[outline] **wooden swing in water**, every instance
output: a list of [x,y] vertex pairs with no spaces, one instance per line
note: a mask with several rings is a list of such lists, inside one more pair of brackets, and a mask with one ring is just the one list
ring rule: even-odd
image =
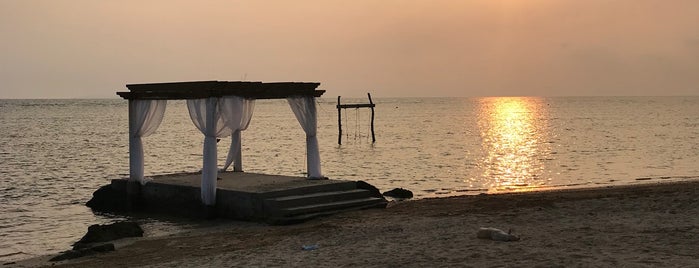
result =
[[338,111],[338,128],[339,132],[338,139],[338,144],[342,145],[342,109],[355,108],[355,109],[364,108],[371,108],[371,131],[372,143],[376,142],[374,131],[374,111],[375,105],[372,100],[370,93],[367,93],[368,97],[369,103],[349,104],[341,104],[341,96],[338,96],[337,103],[336,107]]

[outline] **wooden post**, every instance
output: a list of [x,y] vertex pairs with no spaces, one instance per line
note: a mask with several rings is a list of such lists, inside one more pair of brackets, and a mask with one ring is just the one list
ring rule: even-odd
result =
[[339,131],[338,140],[338,144],[341,145],[342,132],[341,117],[341,107],[340,96],[338,96],[337,101],[338,119],[338,125]]
[[135,157],[136,151],[133,141],[135,138],[130,134],[135,132],[134,130],[136,122],[137,113],[135,100],[128,100],[129,134],[129,177],[126,183],[126,206],[128,211],[130,212],[136,209],[139,202],[140,190],[140,181],[135,180],[136,178],[135,173],[136,169],[141,171],[140,175],[142,176],[143,164],[143,160],[141,159],[140,168],[137,168]]
[[374,108],[375,106],[372,101],[370,93],[367,93],[370,105],[371,111],[371,127],[372,143],[375,143],[376,139],[375,141],[374,126]]

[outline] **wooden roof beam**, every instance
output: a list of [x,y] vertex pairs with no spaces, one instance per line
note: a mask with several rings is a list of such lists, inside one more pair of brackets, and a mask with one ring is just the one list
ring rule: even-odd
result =
[[326,90],[315,90],[321,83],[291,82],[277,82],[273,83],[230,81],[195,81],[191,82],[158,83],[146,84],[128,84],[129,92],[117,92],[117,95],[125,99],[189,99],[230,96],[238,96],[253,99],[277,99],[286,98],[294,96],[307,96],[320,97]]

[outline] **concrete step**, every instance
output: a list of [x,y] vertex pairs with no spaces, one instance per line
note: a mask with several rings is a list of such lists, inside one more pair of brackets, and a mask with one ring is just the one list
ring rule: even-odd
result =
[[370,197],[366,197],[364,198],[354,199],[325,203],[314,204],[295,207],[291,207],[279,209],[278,214],[272,217],[289,217],[300,216],[306,214],[319,213],[329,211],[340,210],[350,208],[381,204],[386,202],[383,198]]
[[334,210],[323,211],[312,213],[298,215],[294,216],[278,217],[271,217],[267,218],[266,223],[274,225],[286,225],[299,223],[303,222],[319,217],[327,216],[340,213],[357,210],[376,208],[385,208],[387,204],[386,200],[382,200],[382,201],[370,204],[359,206],[355,206],[347,208]]
[[261,194],[261,198],[269,199],[271,198],[289,196],[295,196],[304,195],[322,192],[343,191],[349,190],[356,189],[356,182],[352,181],[330,181],[319,184],[306,186],[268,192]]
[[298,207],[313,204],[331,203],[346,200],[359,199],[369,197],[371,197],[371,192],[364,189],[353,189],[349,190],[337,191],[320,192],[308,194],[287,196],[272,198],[265,200],[267,206],[271,208],[284,209],[282,208]]

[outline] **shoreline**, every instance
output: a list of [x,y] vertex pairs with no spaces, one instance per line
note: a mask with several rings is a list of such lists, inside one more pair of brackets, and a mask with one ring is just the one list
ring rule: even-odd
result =
[[[268,226],[263,224],[226,222],[209,229],[191,231],[163,237],[148,237],[126,242],[117,242],[117,251],[67,261],[47,262],[51,255],[10,263],[3,267],[38,267],[45,266],[68,267],[141,266],[157,267],[186,266],[319,266],[404,267],[437,266],[614,266],[621,265],[644,266],[693,266],[699,262],[694,256],[699,247],[696,241],[699,232],[699,181],[678,181],[589,188],[555,189],[542,191],[455,196],[391,202],[388,208],[349,212],[312,220],[301,224],[285,226]],[[516,242],[499,242],[475,238],[479,227],[492,227],[511,231],[522,239]],[[304,251],[301,246],[317,246],[316,250]]]

